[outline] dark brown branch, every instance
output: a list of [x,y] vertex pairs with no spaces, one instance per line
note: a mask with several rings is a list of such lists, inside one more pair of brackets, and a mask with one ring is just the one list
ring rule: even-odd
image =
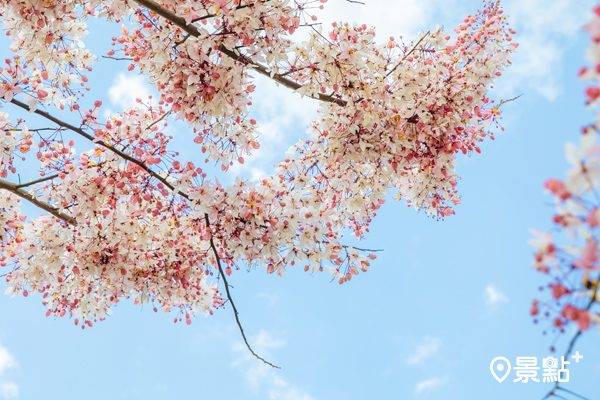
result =
[[59,174],[55,174],[53,175],[47,176],[43,178],[38,179],[27,183],[15,185],[17,189],[33,185],[40,183],[45,181],[54,179],[59,176]]
[[40,208],[48,212],[54,216],[64,221],[73,226],[77,225],[75,219],[67,215],[62,213],[56,208],[50,205],[39,200],[31,194],[20,188],[15,184],[2,180],[0,180],[0,188],[8,191],[26,200]]
[[[173,192],[175,192],[173,184],[171,184],[164,178],[153,171],[142,162],[110,145],[107,144],[100,141],[95,144],[107,148],[124,159],[136,165],[160,181]],[[55,123],[60,126],[68,129],[93,142],[94,142],[95,138],[82,130],[81,128],[76,127],[61,120],[44,111],[36,110],[33,112]],[[10,102],[30,112],[30,107],[27,105],[13,98]],[[189,200],[189,196],[180,191],[175,193]]]
[[560,399],[564,400],[568,400],[566,398],[555,393],[554,394],[554,389],[547,394],[545,398],[548,398],[550,396]]
[[[264,66],[256,63],[242,54],[238,54],[222,45],[220,45],[218,50],[222,53],[235,60],[255,70],[259,73],[290,89],[297,90],[303,87],[303,86],[278,74],[271,76],[271,72]],[[200,31],[195,26],[186,24],[185,19],[178,16],[168,9],[159,4],[151,0],[132,0],[137,3],[175,24],[190,35],[196,37],[200,37]],[[346,101],[319,93],[316,96],[312,95],[309,97],[322,101],[337,104],[341,106],[346,106]]]
[[558,389],[560,390],[568,393],[583,400],[589,400],[589,399],[574,392],[564,388],[560,387]]
[[[235,319],[241,333],[243,339],[249,351],[258,359],[274,368],[280,369],[281,368],[267,361],[255,353],[249,344],[239,319],[238,312],[236,307],[231,296],[229,289],[229,285],[227,281],[226,276],[222,268],[218,251],[214,243],[213,236],[211,232],[210,240],[210,244],[216,258],[216,261],[219,272],[223,280],[226,292],[227,297],[232,307],[234,313]],[[208,229],[210,229],[210,224],[208,214],[205,214],[205,218],[206,224]]]

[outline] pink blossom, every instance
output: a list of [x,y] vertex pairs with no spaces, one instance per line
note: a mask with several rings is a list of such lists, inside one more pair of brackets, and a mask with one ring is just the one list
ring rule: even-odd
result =
[[571,197],[571,194],[567,190],[563,182],[559,180],[555,179],[549,179],[544,183],[544,187],[564,201]]
[[589,239],[586,243],[582,250],[581,258],[575,260],[574,265],[581,268],[590,269],[598,269],[597,263],[600,257],[600,249],[598,249],[598,245],[595,239]]
[[581,331],[585,331],[585,330],[589,329],[591,322],[590,314],[588,310],[579,309],[569,304],[563,308],[561,314],[562,316],[576,323]]
[[23,89],[17,85],[19,84],[13,80],[10,84],[8,81],[4,81],[0,83],[0,97],[3,97],[5,100],[10,102],[15,94],[21,93]]
[[564,295],[570,293],[570,291],[561,284],[551,284],[550,287],[552,291],[552,294],[555,299],[558,299]]

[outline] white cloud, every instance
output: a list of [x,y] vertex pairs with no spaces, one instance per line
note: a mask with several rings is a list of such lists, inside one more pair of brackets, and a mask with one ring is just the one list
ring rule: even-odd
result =
[[253,181],[274,172],[273,165],[281,161],[285,152],[306,130],[310,126],[310,122],[315,118],[318,104],[314,99],[303,98],[289,89],[277,86],[267,78],[258,75],[254,81],[257,87],[252,97],[253,104],[251,108],[252,114],[258,122],[259,140],[261,145],[258,150],[254,150],[250,156],[244,156],[244,164],[235,163],[230,169],[232,176],[244,176]]
[[19,387],[13,382],[7,382],[3,383],[0,383],[0,398],[7,399],[13,399],[17,397],[18,397],[19,391]]
[[14,358],[8,351],[9,350],[1,345],[0,346],[0,375],[2,375],[6,369],[16,367],[16,362]]
[[519,44],[518,53],[512,57],[513,64],[507,70],[503,77],[499,80],[497,89],[503,94],[508,95],[519,94],[524,88],[533,91],[549,100],[553,100],[562,92],[559,82],[561,71],[560,67],[568,49],[574,42],[582,27],[590,17],[590,10],[594,2],[590,0],[573,1],[569,0],[556,0],[552,1],[542,0],[512,0],[504,4],[504,8],[509,17],[509,23],[517,32],[513,39]]
[[413,38],[428,25],[433,24],[433,14],[431,10],[440,5],[441,2],[434,0],[409,0],[401,1],[379,0],[370,0],[367,4],[363,5],[345,2],[331,1],[325,4],[323,12],[316,13],[318,17],[318,22],[323,22],[323,30],[330,30],[332,21],[345,21],[350,23],[354,22],[376,27],[377,38],[382,41],[391,36],[397,38],[402,35]]
[[426,359],[436,354],[439,350],[442,344],[441,339],[427,336],[423,339],[422,343],[417,346],[414,353],[406,359],[407,364],[412,365],[420,364],[422,362]]
[[448,383],[449,379],[448,377],[435,377],[418,382],[415,386],[415,393],[418,395],[422,394],[426,392],[429,392],[438,387],[444,385]]
[[141,75],[121,73],[116,77],[112,86],[108,90],[108,95],[112,105],[116,106],[122,109],[127,108],[135,104],[135,99],[140,98],[145,102],[147,102],[148,98],[153,92],[152,88],[146,81],[146,77]]
[[258,299],[259,298],[264,298],[266,301],[266,307],[273,309],[276,308],[279,301],[279,297],[278,294],[273,293],[261,292],[257,294]]
[[499,290],[494,284],[491,283],[486,286],[485,290],[486,300],[486,304],[490,307],[495,307],[502,303],[507,303],[509,300],[507,296],[501,292]]
[[[316,400],[300,388],[289,382],[281,376],[281,372],[267,365],[253,357],[243,343],[238,342],[234,347],[234,350],[242,354],[240,358],[234,361],[231,365],[241,370],[248,384],[254,392],[265,392],[270,400]],[[259,334],[250,340],[254,351],[262,357],[268,360],[272,360],[272,355],[270,350],[275,350],[285,346],[285,341],[281,339],[275,339],[265,330],[260,330]]]
[[18,397],[19,389],[17,384],[11,381],[6,380],[3,376],[5,371],[9,369],[17,367],[17,363],[13,356],[9,353],[8,349],[0,344],[0,399],[12,399]]

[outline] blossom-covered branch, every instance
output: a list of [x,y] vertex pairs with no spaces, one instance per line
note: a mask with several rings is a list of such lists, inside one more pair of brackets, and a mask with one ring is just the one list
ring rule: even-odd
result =
[[[550,293],[548,300],[534,300],[530,311],[535,323],[549,320],[550,326],[546,329],[559,334],[568,333],[570,325],[576,325],[576,331],[571,337],[564,358],[569,355],[578,339],[594,325],[600,329],[600,293],[598,289],[600,282],[600,197],[597,192],[600,181],[600,146],[598,142],[598,131],[600,120],[597,116],[596,122],[583,128],[579,147],[572,143],[566,144],[566,157],[572,167],[568,172],[565,180],[550,179],[544,183],[544,187],[553,195],[557,213],[553,217],[554,228],[552,232],[544,233],[533,231],[536,237],[529,242],[536,250],[533,266],[539,271],[548,275],[550,282],[546,287]],[[584,28],[592,37],[591,47],[588,53],[588,60],[593,64],[592,68],[584,67],[580,72],[580,78],[587,80],[593,79],[595,83],[586,89],[586,102],[591,108],[600,104],[600,51],[600,5],[594,9],[594,18]],[[559,381],[544,398],[562,398],[558,393],[562,391],[583,399],[586,398],[562,387]],[[556,351],[553,344],[550,351]]]
[[[14,296],[40,292],[49,316],[71,316],[84,327],[104,318],[123,299],[181,313],[173,321],[190,323],[194,313],[210,314],[225,303],[215,278],[223,277],[226,293],[247,346],[226,278],[241,266],[282,275],[294,265],[314,274],[327,269],[341,285],[368,269],[376,257],[371,250],[343,244],[347,229],[359,240],[364,237],[390,191],[432,217],[442,219],[453,214],[458,203],[456,156],[481,151],[479,145],[499,123],[499,106],[487,91],[502,73],[517,46],[498,1],[488,1],[480,12],[467,16],[451,35],[439,29],[430,31],[415,42],[407,43],[391,38],[377,44],[374,28],[337,21],[328,32],[314,30],[306,42],[295,43],[293,34],[314,19],[312,2],[210,0],[108,1],[39,2],[0,0],[0,15],[14,54],[0,70],[0,179],[0,266],[7,269],[7,293]],[[238,179],[227,188],[202,168],[202,163],[214,162],[226,173],[260,147],[261,131],[250,113],[255,85],[250,71],[255,70],[297,93],[320,100],[320,111],[308,130],[310,136],[291,147],[272,174],[254,183]],[[94,99],[93,80],[86,75],[100,58],[84,47],[89,16],[122,24],[120,34],[107,40],[113,47],[106,56],[131,60],[128,70],[143,73],[159,93],[158,99],[139,99],[128,109],[101,119],[102,102]],[[173,136],[164,129],[173,119],[183,120],[193,134],[189,144],[198,148],[199,159],[181,159],[173,143]],[[19,197],[32,201],[53,216],[25,216],[19,208]],[[10,103],[29,112],[28,117],[12,121],[4,106]],[[31,115],[58,128],[29,129]],[[17,172],[29,181],[24,184],[15,184]]]

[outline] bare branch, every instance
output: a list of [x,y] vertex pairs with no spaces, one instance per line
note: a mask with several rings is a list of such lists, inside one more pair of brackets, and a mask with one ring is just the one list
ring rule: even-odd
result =
[[347,248],[352,248],[360,251],[364,251],[377,252],[384,251],[384,249],[366,249],[353,246],[346,245],[342,245],[342,247]]
[[574,392],[564,388],[560,387],[556,389],[558,389],[568,393],[583,400],[589,400],[589,399]]
[[117,57],[102,55],[102,58],[113,59],[113,60],[124,61],[131,61],[134,59],[132,58],[121,57]]
[[499,109],[503,104],[516,100],[522,96],[523,94],[523,93],[513,98],[506,100],[502,100],[498,105],[496,108],[497,109]]
[[54,175],[47,176],[43,178],[38,179],[27,183],[16,185],[16,187],[17,189],[33,185],[46,181],[54,179],[60,175],[58,174],[52,174]]
[[[238,316],[238,312],[236,307],[234,303],[229,290],[229,286],[227,281],[226,276],[222,268],[218,251],[214,243],[213,236],[211,232],[210,243],[211,247],[215,255],[217,264],[219,271],[220,275],[223,279],[227,297],[231,305],[234,312],[235,319],[241,333],[243,339],[249,351],[258,359],[274,368],[280,369],[281,368],[267,361],[255,353],[249,344],[245,334]],[[208,228],[210,228],[210,224],[208,214],[205,214],[205,220]]]

